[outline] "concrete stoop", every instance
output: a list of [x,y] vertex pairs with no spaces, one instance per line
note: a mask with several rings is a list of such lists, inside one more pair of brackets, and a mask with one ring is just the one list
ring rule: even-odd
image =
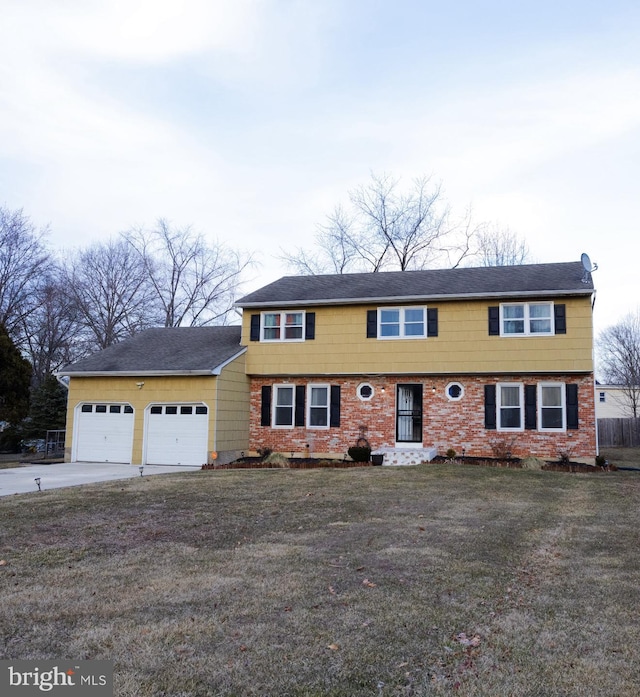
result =
[[436,448],[399,448],[383,447],[372,452],[372,456],[377,455],[384,455],[383,466],[398,466],[417,465],[422,463],[431,461],[437,454]]

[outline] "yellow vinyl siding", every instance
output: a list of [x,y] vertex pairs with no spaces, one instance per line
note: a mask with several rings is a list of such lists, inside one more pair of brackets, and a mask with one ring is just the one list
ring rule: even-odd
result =
[[215,447],[217,451],[237,451],[248,450],[249,442],[249,427],[250,395],[249,380],[245,372],[245,353],[224,368],[217,380],[217,431],[215,441]]
[[510,337],[488,336],[488,306],[498,305],[500,301],[452,301],[426,304],[431,308],[438,307],[438,336],[420,339],[366,339],[366,315],[368,309],[376,309],[378,305],[343,306],[311,308],[316,314],[315,340],[300,342],[249,342],[250,310],[245,310],[243,321],[243,344],[248,346],[247,373],[251,375],[292,375],[426,373],[445,374],[519,372],[592,372],[592,318],[590,297],[569,297],[556,300],[566,305],[567,333],[541,337]]

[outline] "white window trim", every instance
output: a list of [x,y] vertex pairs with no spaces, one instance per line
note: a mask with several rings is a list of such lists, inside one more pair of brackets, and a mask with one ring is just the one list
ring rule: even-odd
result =
[[[503,382],[497,383],[496,390],[496,426],[498,431],[509,432],[520,432],[524,431],[524,420],[525,416],[524,411],[524,383],[516,383]],[[503,387],[518,387],[519,389],[520,427],[501,427],[501,409],[502,408],[501,399],[502,394],[501,389]],[[504,407],[508,409],[513,407]]]
[[[554,303],[545,301],[536,301],[534,302],[524,302],[504,303],[500,304],[500,336],[505,337],[522,337],[526,336],[539,337],[555,336],[555,320]],[[541,305],[546,304],[550,306],[550,332],[530,332],[530,322],[529,309],[530,305]],[[524,307],[524,333],[506,333],[504,330],[504,320],[505,322],[503,307],[513,307],[518,306]]]
[[[368,382],[364,382],[357,385],[356,391],[358,399],[362,401],[367,402],[372,400],[375,393],[375,390],[372,384]],[[371,390],[371,396],[366,397],[361,394],[361,389],[368,386]]]
[[[295,385],[286,383],[278,384],[273,385],[272,411],[271,420],[272,428],[279,429],[289,429],[294,428],[295,424],[296,394],[296,390]],[[278,406],[278,401],[277,396],[280,388],[287,388],[292,390],[291,420],[291,424],[276,424],[276,414]]]
[[[306,314],[304,310],[296,311],[283,311],[276,310],[272,311],[261,312],[260,319],[260,341],[268,343],[278,343],[285,342],[289,343],[304,342],[306,338]],[[290,339],[285,337],[286,320],[285,319],[287,314],[300,314],[302,317],[302,337]],[[281,319],[280,324],[280,338],[270,339],[272,338],[265,338],[265,315],[280,315]]]
[[[305,415],[307,428],[315,430],[327,430],[330,426],[330,415],[331,393],[331,389],[329,384],[321,383],[311,383],[307,385]],[[311,425],[311,411],[312,407],[311,400],[311,394],[312,388],[322,388],[326,390],[327,400],[325,409],[326,413],[326,425]],[[314,408],[318,409],[321,407],[313,407]]]
[[[377,338],[384,340],[404,340],[422,339],[427,338],[427,306],[400,306],[386,307],[378,307],[377,318]],[[408,310],[421,310],[423,315],[422,323],[423,325],[423,333],[419,335],[405,335],[405,312]],[[382,336],[382,311],[397,311],[400,313],[399,320],[399,328],[400,332],[398,336]]]
[[[461,383],[456,381],[452,381],[446,385],[445,390],[445,395],[449,401],[460,401],[464,396],[464,387]],[[454,397],[449,394],[449,390],[452,386],[456,386],[460,387],[461,391],[459,397]]]
[[[537,422],[539,431],[546,432],[560,433],[567,431],[567,419],[566,396],[566,387],[565,383],[547,381],[538,384],[537,395]],[[542,425],[542,411],[543,407],[542,400],[542,387],[560,387],[561,397],[562,421],[562,428],[544,428]]]

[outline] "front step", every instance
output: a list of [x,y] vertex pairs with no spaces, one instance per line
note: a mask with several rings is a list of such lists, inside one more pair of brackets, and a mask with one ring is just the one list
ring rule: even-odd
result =
[[372,452],[372,457],[375,455],[384,455],[383,465],[387,466],[401,466],[416,465],[431,461],[437,454],[436,448],[401,448],[383,447]]

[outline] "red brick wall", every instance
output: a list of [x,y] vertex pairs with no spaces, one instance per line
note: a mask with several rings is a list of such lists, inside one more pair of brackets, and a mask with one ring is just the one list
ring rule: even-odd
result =
[[[358,378],[304,379],[282,380],[251,378],[250,449],[267,447],[274,451],[301,456],[319,454],[343,455],[349,447],[356,444],[362,426],[366,427],[366,436],[373,449],[395,446],[396,384],[423,384],[423,446],[437,448],[439,454],[443,454],[450,448],[470,456],[493,457],[500,446],[507,447],[515,457],[535,456],[556,459],[560,452],[566,452],[573,458],[593,458],[596,453],[596,430],[593,376],[520,375],[490,377],[451,376],[441,377],[409,376],[363,380]],[[578,384],[579,429],[553,433],[530,430],[508,432],[484,429],[484,385],[502,382],[519,382],[529,385],[547,381]],[[311,429],[306,427],[274,428],[261,426],[261,389],[263,385],[281,384],[285,382],[297,385],[324,382],[341,387],[341,424],[339,428]],[[458,382],[465,388],[461,401],[451,401],[446,397],[445,388],[451,382]],[[355,390],[363,381],[375,387],[371,401],[360,401]]]

